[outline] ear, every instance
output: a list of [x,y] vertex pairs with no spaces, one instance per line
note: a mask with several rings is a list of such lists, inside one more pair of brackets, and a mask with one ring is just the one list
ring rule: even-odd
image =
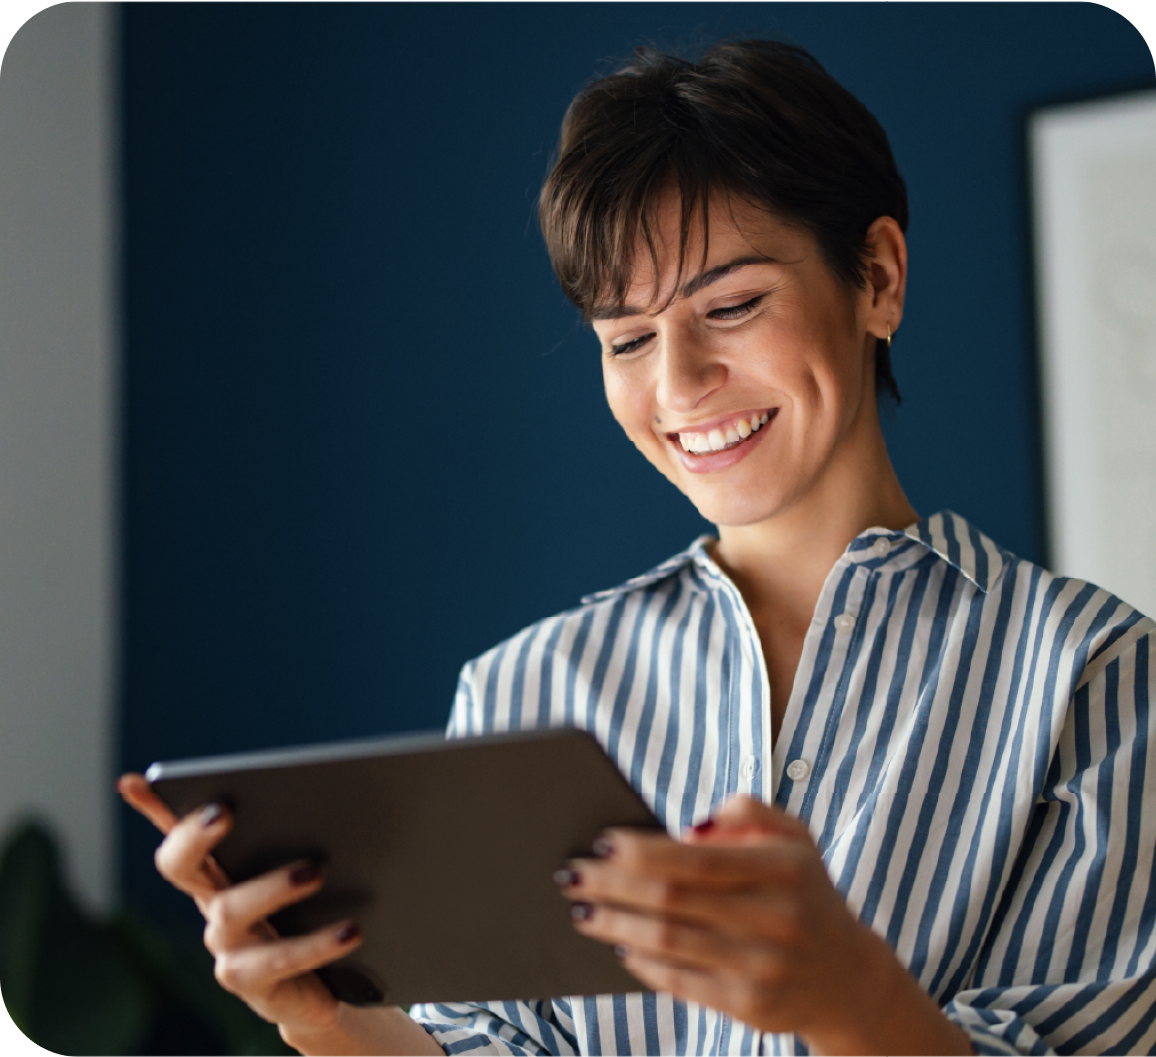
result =
[[886,338],[897,331],[903,311],[907,270],[907,254],[905,238],[896,220],[888,215],[876,219],[867,230],[866,245],[868,260],[868,292],[871,299],[866,322],[866,330],[877,338]]

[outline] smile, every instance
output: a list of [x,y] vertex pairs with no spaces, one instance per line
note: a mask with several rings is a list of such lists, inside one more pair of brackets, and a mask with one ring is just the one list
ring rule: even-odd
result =
[[676,437],[683,450],[694,456],[708,455],[734,448],[743,443],[766,424],[776,409],[739,418],[703,432],[683,431],[672,435],[672,439]]

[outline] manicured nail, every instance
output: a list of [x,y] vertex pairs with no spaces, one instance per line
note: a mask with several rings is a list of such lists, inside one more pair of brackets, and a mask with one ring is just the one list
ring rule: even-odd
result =
[[554,882],[561,887],[577,885],[580,881],[580,876],[578,872],[572,869],[566,868],[559,868],[553,875]]
[[222,817],[225,811],[224,805],[219,803],[213,803],[206,806],[201,810],[200,817],[201,824],[206,827],[212,826]]
[[361,929],[357,923],[348,923],[340,928],[336,934],[336,938],[339,943],[346,943],[358,938],[361,934]]
[[613,946],[613,952],[618,959],[623,959],[629,954],[629,950],[627,946],[620,944]]
[[317,879],[321,873],[321,867],[319,863],[311,862],[298,867],[290,872],[289,877],[290,883],[297,886],[307,885]]
[[692,832],[699,836],[704,835],[710,832],[715,828],[717,824],[714,819],[708,819],[697,824],[692,827]]
[[571,908],[571,916],[574,921],[585,921],[590,919],[593,913],[593,907],[588,903],[575,903]]
[[612,843],[608,838],[602,837],[598,837],[593,841],[592,850],[597,857],[604,858],[610,857],[614,851],[614,847]]

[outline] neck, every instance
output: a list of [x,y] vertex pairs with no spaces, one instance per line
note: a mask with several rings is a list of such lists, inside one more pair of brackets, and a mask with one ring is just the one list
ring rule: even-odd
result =
[[904,529],[919,519],[905,495],[888,456],[877,418],[867,438],[843,445],[844,457],[836,457],[808,493],[763,522],[739,526],[719,526],[719,540],[714,556],[738,586],[753,612],[773,612],[776,619],[804,629],[811,619],[826,578],[851,541],[868,528]]

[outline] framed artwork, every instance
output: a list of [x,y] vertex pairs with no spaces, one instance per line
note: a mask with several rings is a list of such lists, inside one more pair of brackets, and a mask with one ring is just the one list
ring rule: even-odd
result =
[[1029,124],[1033,190],[1047,506],[1051,565],[1057,573],[1081,577],[1107,588],[1148,615],[1156,614],[1156,90],[1037,111]]

